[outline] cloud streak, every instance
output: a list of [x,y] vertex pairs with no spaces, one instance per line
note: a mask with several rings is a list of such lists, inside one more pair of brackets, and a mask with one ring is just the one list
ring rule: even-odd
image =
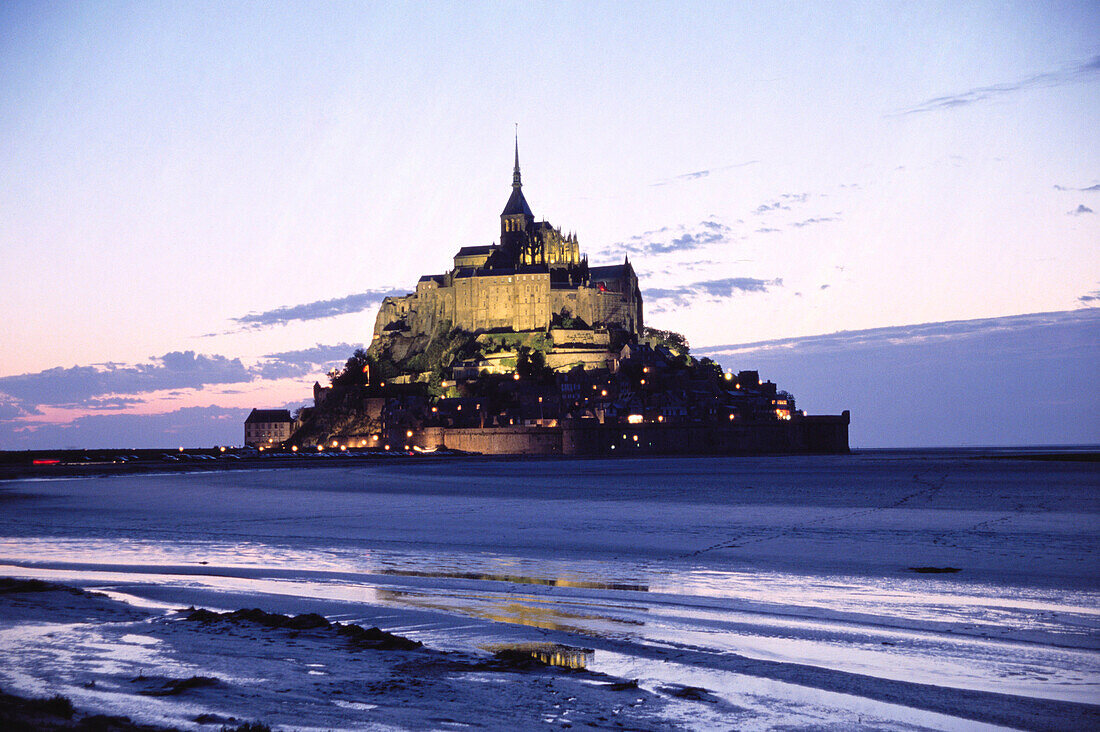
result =
[[828,216],[823,217],[813,217],[800,221],[791,223],[792,227],[801,228],[815,224],[838,221],[838,217]]
[[267,379],[294,378],[320,371],[327,371],[336,366],[343,366],[348,358],[360,345],[342,343],[334,345],[317,345],[311,348],[265,355],[263,361],[253,370],[259,378]]
[[758,215],[766,213],[770,211],[791,210],[791,204],[805,203],[810,195],[806,193],[800,193],[798,194],[781,194],[777,200],[759,205],[753,212]]
[[691,227],[666,227],[631,237],[628,241],[616,243],[607,249],[611,251],[621,251],[638,256],[656,256],[698,249],[714,244],[729,241],[732,237],[732,231],[729,226],[714,220],[705,220]]
[[25,411],[32,412],[41,406],[83,407],[93,409],[116,408],[109,405],[118,401],[102,399],[112,395],[132,395],[172,389],[195,389],[210,385],[234,383],[251,380],[252,374],[239,359],[231,359],[218,355],[204,355],[189,351],[176,351],[151,359],[151,363],[134,365],[104,364],[66,368],[58,367],[35,373],[0,377],[0,393],[8,396]]
[[169,396],[183,396],[190,390],[198,390],[205,387],[298,377],[320,372],[342,365],[359,345],[340,343],[265,355],[258,363],[247,367],[239,358],[199,354],[192,351],[172,352],[142,364],[99,364],[66,368],[58,367],[34,373],[0,377],[0,421],[17,419],[41,413],[41,407],[103,411],[120,411],[147,402],[142,396],[167,391]]
[[386,297],[406,294],[407,290],[397,289],[377,288],[339,298],[335,298],[288,306],[284,306],[267,311],[249,314],[231,319],[243,330],[253,330],[288,324],[297,321],[312,321],[365,311],[377,305]]
[[664,301],[668,306],[685,307],[699,299],[722,299],[745,293],[764,293],[775,287],[782,286],[783,282],[780,278],[769,280],[744,277],[734,277],[702,281],[669,288],[650,288],[643,290],[643,296],[650,301]]
[[957,94],[935,97],[923,101],[918,104],[887,116],[900,116],[953,109],[964,107],[972,104],[1010,95],[1027,89],[1051,87],[1098,78],[1100,74],[1100,56],[1096,56],[1088,60],[1077,63],[1063,69],[1036,74],[1016,81],[974,88]]
[[143,414],[94,414],[81,416],[71,422],[62,424],[42,423],[25,425],[0,436],[6,449],[46,449],[67,446],[90,448],[117,448],[121,446],[149,447],[171,449],[178,445],[189,446],[220,444],[240,444],[243,434],[243,422],[249,410],[212,406],[183,407],[170,412],[149,415]]
[[1057,184],[1055,184],[1053,189],[1060,191],[1067,192],[1100,192],[1100,184],[1096,184],[1088,187],[1069,187]]
[[[711,356],[725,356],[797,352],[801,354],[828,354],[884,346],[924,345],[934,342],[963,340],[993,334],[1020,334],[1038,333],[1051,328],[1073,327],[1100,335],[1100,311],[1087,309],[1072,311],[1041,313],[995,318],[927,323],[880,328],[738,344],[693,348],[693,353]],[[1100,290],[1078,299],[1093,297],[1100,302]]]
[[686,173],[682,174],[650,184],[651,187],[658,187],[680,182],[688,182],[707,177],[713,174],[760,163],[762,161],[753,159],[749,161],[720,167]]
[[1092,209],[1082,204],[1075,209],[1068,212],[1067,211],[1067,215],[1076,216],[1085,215],[1095,213]]

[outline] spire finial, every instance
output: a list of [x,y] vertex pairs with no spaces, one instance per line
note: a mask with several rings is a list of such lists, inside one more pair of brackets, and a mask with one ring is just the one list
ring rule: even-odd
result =
[[518,151],[518,123],[515,123],[515,160],[513,178],[513,188],[521,188],[521,178]]

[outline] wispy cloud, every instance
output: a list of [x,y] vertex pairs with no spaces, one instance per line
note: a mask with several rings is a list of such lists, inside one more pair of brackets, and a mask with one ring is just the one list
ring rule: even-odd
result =
[[111,397],[93,398],[84,401],[81,406],[87,409],[108,411],[113,410],[123,410],[135,405],[144,403],[144,399],[138,397],[118,396]]
[[763,293],[774,287],[782,286],[783,282],[780,278],[769,280],[744,277],[733,277],[720,279],[702,281],[669,288],[650,288],[643,290],[643,296],[649,301],[666,301],[665,304],[680,307],[684,307],[701,298],[708,299],[728,298],[741,293]]
[[0,423],[6,422],[26,417],[28,413],[18,403],[13,400],[4,399],[0,399]]
[[1095,307],[1100,306],[1100,289],[1078,296],[1078,302],[1085,306],[1092,308]]
[[761,204],[754,209],[753,213],[758,215],[766,213],[770,211],[791,210],[791,204],[796,204],[805,203],[809,197],[809,193],[801,193],[793,194],[787,193],[781,195],[775,200]]
[[282,325],[297,321],[309,321],[323,319],[365,311],[377,305],[387,296],[397,296],[405,294],[408,290],[379,288],[342,297],[276,308],[265,312],[251,313],[231,320],[239,326],[239,330],[253,330]]
[[[966,339],[993,333],[1020,333],[1039,332],[1051,327],[1073,324],[1100,333],[1100,311],[1083,309],[1072,311],[1041,313],[995,318],[915,324],[854,331],[843,331],[823,335],[694,348],[693,352],[710,356],[725,356],[796,351],[806,354],[823,354],[856,350],[867,347],[917,345],[933,342]],[[1100,301],[1100,290],[1080,299],[1093,297]]]
[[1076,216],[1089,214],[1093,214],[1094,212],[1092,209],[1082,204],[1075,209],[1067,212],[1067,215]]
[[707,177],[713,174],[747,166],[759,163],[761,161],[753,159],[745,162],[692,172],[682,174],[650,184],[653,187],[668,185],[674,183],[692,181]]
[[608,251],[617,251],[640,256],[654,256],[703,248],[709,245],[726,241],[732,237],[731,227],[715,220],[705,220],[693,226],[666,227],[634,236],[625,242],[619,242],[607,248]]
[[959,108],[979,102],[1009,95],[1027,89],[1057,86],[1070,83],[1100,78],[1100,56],[1096,56],[1086,61],[1079,62],[1062,69],[1040,73],[1015,81],[974,88],[960,93],[930,98],[912,107],[897,112],[890,116],[897,116]]
[[1097,184],[1085,187],[1069,187],[1057,184],[1054,184],[1054,189],[1059,191],[1082,192],[1100,192],[1100,184]]
[[42,449],[66,446],[93,448],[106,448],[123,446],[173,448],[179,445],[187,446],[221,444],[239,444],[242,438],[243,422],[249,410],[211,406],[181,408],[167,413],[151,414],[95,414],[82,416],[68,423],[29,423],[23,426],[0,434],[0,443],[6,449]]
[[293,378],[320,371],[326,371],[334,367],[343,365],[359,345],[342,343],[334,345],[317,345],[311,348],[265,355],[263,361],[253,370],[258,377],[266,379]]
[[838,221],[840,218],[833,216],[826,216],[824,217],[813,217],[800,221],[791,223],[791,226],[798,228],[809,226],[814,224]]

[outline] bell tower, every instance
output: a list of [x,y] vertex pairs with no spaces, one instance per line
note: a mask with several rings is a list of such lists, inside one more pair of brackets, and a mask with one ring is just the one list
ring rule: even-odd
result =
[[512,192],[501,215],[501,248],[507,255],[508,261],[517,265],[529,258],[534,239],[534,216],[523,194],[518,152],[518,132],[515,144],[515,159],[513,175]]

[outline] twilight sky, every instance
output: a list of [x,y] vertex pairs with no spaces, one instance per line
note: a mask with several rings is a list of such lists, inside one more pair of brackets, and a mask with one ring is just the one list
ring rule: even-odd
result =
[[[680,331],[728,367],[762,369],[812,412],[853,408],[853,446],[1099,441],[1097,362],[1100,294],[1100,5],[1089,1],[1058,3],[380,3],[0,3],[0,389],[0,448],[239,442],[247,408],[305,404],[314,379],[369,339],[377,304],[386,294],[410,290],[420,274],[444,271],[457,247],[495,241],[511,180],[513,122],[519,124],[525,195],[537,215],[576,233],[594,265],[630,258],[642,279],[648,324]],[[976,395],[997,414],[1020,410],[1053,415],[1012,431],[983,419],[961,419],[945,433],[930,403],[903,428],[889,411],[916,359],[919,368],[955,374],[933,398],[949,409]],[[1059,424],[1062,406],[1006,376],[1033,362],[1058,384],[1081,385],[1070,409],[1087,415]],[[824,335],[864,331],[856,346],[821,351]],[[836,374],[866,373],[847,387]]]

